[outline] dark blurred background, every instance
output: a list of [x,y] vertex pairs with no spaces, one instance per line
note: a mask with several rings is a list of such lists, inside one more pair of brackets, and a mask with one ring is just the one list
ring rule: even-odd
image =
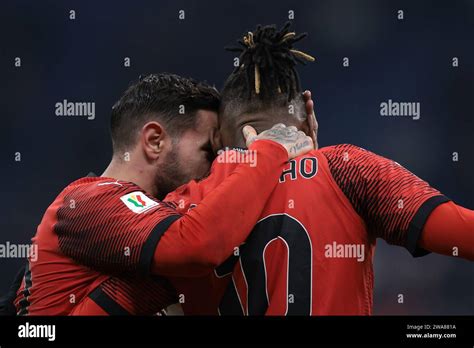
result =
[[[412,171],[461,205],[474,209],[474,0],[458,1],[342,1],[142,1],[19,1],[1,1],[0,22],[1,131],[0,135],[2,196],[0,203],[0,243],[29,243],[46,208],[67,184],[91,171],[101,174],[110,159],[111,151],[108,129],[110,108],[130,82],[142,74],[167,71],[206,81],[220,88],[233,67],[233,54],[222,50],[257,24],[282,24],[288,19],[289,11],[294,11],[294,27],[297,32],[307,31],[310,35],[298,47],[318,58],[315,62],[299,69],[303,87],[312,90],[320,126],[320,146],[342,143],[353,143],[395,160]],[[414,259],[404,250],[378,241],[375,263],[375,314],[474,314],[474,276],[472,264],[466,261],[434,255]],[[83,117],[56,117],[54,104],[64,100],[96,102],[96,116],[93,121]],[[389,100],[421,103],[421,119],[380,116],[380,103]],[[5,292],[22,261],[18,259],[0,259],[0,294]],[[15,57],[21,57],[21,67],[15,67]],[[349,57],[349,67],[343,67],[343,57]],[[21,152],[21,162],[15,162],[15,152]],[[398,304],[398,294],[404,294],[404,304]],[[124,57],[129,57],[131,66],[124,67]],[[459,58],[459,67],[453,67],[453,57]],[[184,10],[185,20],[178,19],[180,10]],[[74,10],[76,19],[70,20],[70,10]],[[404,20],[398,19],[399,10],[403,11]],[[458,153],[458,161],[453,161],[453,152]]]

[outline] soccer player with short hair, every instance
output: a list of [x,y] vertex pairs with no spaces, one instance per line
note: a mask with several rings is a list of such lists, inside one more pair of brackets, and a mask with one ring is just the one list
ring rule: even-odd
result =
[[[93,175],[74,181],[61,192],[46,211],[32,241],[38,248],[37,261],[29,260],[15,303],[19,315],[57,315],[132,314],[151,315],[176,302],[177,298],[174,288],[164,276],[193,276],[207,274],[230,255],[235,247],[245,240],[258,218],[268,197],[278,181],[279,174],[288,160],[313,148],[311,138],[283,126],[274,127],[257,135],[250,126],[245,135],[258,155],[258,166],[241,164],[192,211],[180,215],[171,204],[156,199],[190,179],[205,175],[209,168],[209,140],[216,121],[219,95],[213,87],[168,73],[144,77],[129,88],[112,110],[111,128],[114,152],[111,163],[100,178]],[[180,107],[185,107],[185,113],[180,113]],[[219,233],[225,228],[226,235]]]
[[[395,162],[353,145],[344,144],[317,149],[290,161],[280,175],[279,183],[268,199],[262,214],[252,233],[236,254],[216,269],[213,275],[199,279],[174,279],[173,283],[185,297],[184,312],[189,314],[276,315],[371,315],[374,277],[372,261],[377,237],[391,244],[403,246],[414,256],[422,256],[431,251],[451,256],[453,247],[459,248],[459,257],[474,260],[474,211],[458,206],[427,183]],[[240,148],[246,145],[238,136],[243,126],[250,125],[260,130],[275,122],[282,122],[313,137],[316,145],[317,122],[312,111],[312,102],[309,93],[306,107],[295,66],[300,60],[313,60],[310,56],[294,48],[293,44],[305,35],[295,35],[286,24],[280,31],[273,26],[258,27],[254,32],[249,32],[240,42],[240,65],[228,78],[223,88],[220,112],[220,138],[214,139],[214,149],[229,146]],[[166,198],[171,201],[181,200],[183,211],[199,205],[200,200],[212,192],[227,175],[220,167],[220,175],[212,175],[200,182],[192,182],[176,190]],[[229,152],[220,155],[214,163],[224,163],[229,156]],[[237,164],[227,162],[228,174]]]

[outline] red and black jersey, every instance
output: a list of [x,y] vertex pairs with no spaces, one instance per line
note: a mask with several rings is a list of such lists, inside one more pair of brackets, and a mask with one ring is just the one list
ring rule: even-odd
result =
[[[279,183],[268,200],[259,221],[246,241],[229,260],[216,269],[213,275],[196,280],[172,279],[179,293],[189,300],[182,304],[186,314],[197,314],[292,315],[351,315],[370,314],[372,310],[373,274],[372,262],[376,239],[381,238],[389,243],[405,247],[415,256],[427,253],[416,246],[425,221],[434,208],[449,200],[436,190],[397,163],[352,145],[338,145],[320,149],[291,160],[281,174]],[[227,163],[227,169],[200,182],[191,182],[171,194],[167,199],[181,202],[182,211],[199,204],[200,200],[212,191],[232,170],[234,163]]]
[[155,200],[134,184],[103,177],[85,177],[68,185],[47,210],[32,241],[38,248],[37,260],[29,259],[23,282],[17,296],[16,306],[19,314],[40,315],[67,315],[88,298],[94,300],[110,314],[153,314],[170,304],[176,302],[176,295],[173,287],[162,277],[143,276],[137,281],[137,273],[148,274],[157,240],[170,224],[178,218],[179,214],[164,203]]
[[[258,140],[249,147],[258,154],[258,165],[239,164],[222,184],[203,200],[198,208],[180,215],[172,205],[153,198],[135,184],[102,177],[84,178],[74,182],[64,189],[47,210],[32,241],[38,247],[37,260],[30,259],[22,285],[17,295],[16,306],[20,314],[49,315],[154,314],[178,300],[174,289],[165,278],[151,275],[191,277],[206,275],[229,257],[234,249],[248,237],[277,181],[281,170],[287,161],[289,152],[280,144],[266,140]],[[225,170],[227,166],[216,166]]]

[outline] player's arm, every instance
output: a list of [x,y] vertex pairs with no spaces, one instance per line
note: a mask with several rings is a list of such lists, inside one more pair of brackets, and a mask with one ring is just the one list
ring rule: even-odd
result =
[[[313,148],[311,139],[284,125],[280,125],[256,136],[253,129],[248,135],[249,149],[257,152],[258,164],[254,167],[247,163],[242,163],[210,194],[193,210],[181,216],[178,212],[166,203],[157,201],[130,183],[119,183],[115,185],[92,186],[85,192],[72,190],[65,193],[57,213],[57,221],[54,228],[61,252],[75,261],[97,271],[110,274],[135,273],[187,276],[199,275],[210,271],[232,253],[233,249],[244,241],[256,222],[270,193],[278,182],[279,175],[287,160]],[[138,200],[143,203],[140,208],[129,207],[130,201]],[[71,201],[77,202],[71,209]],[[260,140],[250,145],[254,139]]]
[[251,161],[256,161],[256,157],[252,157],[252,153],[247,150],[241,149],[228,149],[221,152],[213,163],[211,169],[209,176],[199,181],[193,180],[170,193],[165,197],[164,201],[173,206],[178,211],[183,214],[194,208],[210,193],[216,188],[229,176],[233,173],[239,164],[240,163],[226,161],[226,158],[228,158],[240,156],[242,162],[248,162],[251,166],[257,163],[252,164]]
[[[249,163],[242,163],[238,165],[233,173],[207,195],[198,206],[170,225],[161,238],[155,251],[151,269],[154,274],[180,276],[194,276],[209,272],[226,260],[236,247],[245,241],[259,217],[270,194],[273,190],[277,182],[282,169],[288,158],[288,154],[282,151],[282,147],[272,143],[258,141],[249,147],[249,151],[256,151],[258,160],[254,167]],[[312,149],[312,140],[308,137],[303,137],[308,144],[306,150]]]
[[[469,248],[470,242],[472,250],[472,240],[469,242],[469,229],[472,236],[472,214],[468,214],[466,210],[459,210],[463,215],[455,218],[455,212],[444,213],[447,208],[441,206],[452,207],[451,203],[447,205],[450,200],[428,184],[395,162],[355,146],[351,145],[339,145],[321,149],[327,159],[332,175],[336,182],[357,212],[365,222],[369,235],[374,238],[381,238],[392,244],[403,246],[409,250],[414,256],[421,256],[427,254],[427,250],[438,252],[452,248],[452,242],[462,240],[462,248]],[[441,214],[445,217],[447,213],[459,229],[452,238],[446,237],[453,231],[448,225],[444,224],[435,228],[432,226],[440,221]],[[443,212],[433,215],[433,220],[427,225],[433,212],[438,208]],[[424,242],[420,242],[420,236],[424,229]],[[440,239],[440,234],[447,235]],[[463,255],[468,255],[465,250]]]
[[[226,158],[234,158],[238,157],[245,161],[255,164],[256,160],[246,149],[238,148],[230,148],[222,149],[222,144],[217,136],[211,142],[214,149],[219,150],[217,158],[213,163],[211,169],[211,175],[200,181],[193,180],[168,194],[164,200],[175,207],[179,212],[184,213],[201,202],[201,200],[228,177],[235,169],[238,163],[226,161]],[[309,134],[316,150],[318,148],[317,141],[317,130],[318,126],[315,115],[313,103],[310,90],[306,90],[303,94],[307,116],[307,120],[309,127]]]
[[428,218],[423,228],[419,245],[424,249],[444,255],[457,256],[470,260],[474,260],[474,211],[459,206],[452,202],[448,202],[440,205],[434,209]]

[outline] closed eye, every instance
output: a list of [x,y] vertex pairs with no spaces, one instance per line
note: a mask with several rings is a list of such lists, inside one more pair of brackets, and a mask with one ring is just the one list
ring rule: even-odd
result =
[[206,153],[206,157],[210,163],[211,162],[215,159],[216,156],[212,148],[211,142],[209,140],[206,144],[201,147],[201,150],[205,152]]

